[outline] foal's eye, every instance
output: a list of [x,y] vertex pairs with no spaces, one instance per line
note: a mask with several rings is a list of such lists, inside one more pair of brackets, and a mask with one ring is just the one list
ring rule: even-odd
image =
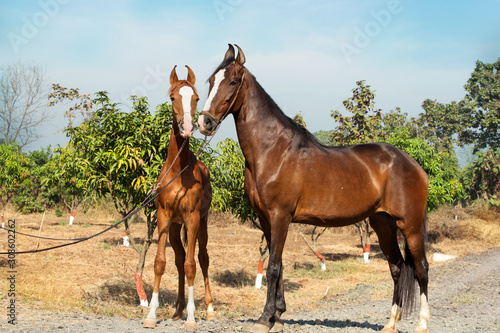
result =
[[170,99],[172,102],[176,99],[174,97],[170,97]]

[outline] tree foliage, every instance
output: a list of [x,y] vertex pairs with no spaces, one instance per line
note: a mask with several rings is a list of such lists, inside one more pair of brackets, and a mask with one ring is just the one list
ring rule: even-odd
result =
[[217,148],[213,153],[212,159],[205,162],[210,170],[213,190],[212,209],[219,211],[229,211],[236,215],[242,222],[249,220],[256,221],[257,215],[253,210],[247,197],[244,190],[244,181],[245,159],[238,143],[231,139],[227,138],[217,144]]
[[30,173],[29,168],[29,160],[25,155],[21,153],[18,145],[14,144],[0,144],[0,203],[2,206],[2,211],[5,210],[5,207],[18,192],[21,185],[28,181]]
[[464,130],[459,134],[464,143],[469,143],[474,145],[474,151],[478,151],[485,148],[490,148],[494,151],[500,147],[500,58],[494,63],[490,64],[477,61],[476,66],[465,86],[467,93],[464,99],[462,111],[462,119]]

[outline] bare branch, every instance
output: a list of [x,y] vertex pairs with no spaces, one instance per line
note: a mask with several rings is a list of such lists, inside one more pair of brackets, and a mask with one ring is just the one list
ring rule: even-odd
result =
[[43,102],[45,85],[44,84],[44,73],[42,69],[35,65],[30,65],[19,62],[12,65],[0,68],[1,73],[0,80],[0,140],[8,144],[17,142],[20,148],[37,140],[40,136],[37,131],[41,125],[49,122],[52,118]]

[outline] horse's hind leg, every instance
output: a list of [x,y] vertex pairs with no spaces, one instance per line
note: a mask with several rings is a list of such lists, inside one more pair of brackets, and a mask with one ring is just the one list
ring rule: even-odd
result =
[[178,289],[176,305],[176,310],[172,318],[172,319],[177,320],[182,320],[183,311],[186,305],[185,302],[185,278],[184,265],[186,254],[182,243],[181,236],[182,225],[177,223],[172,223],[170,227],[169,236],[170,243],[174,251],[175,257],[175,264],[177,269],[178,275]]
[[390,215],[383,213],[379,213],[370,217],[370,224],[378,236],[380,246],[382,251],[386,257],[389,264],[390,271],[394,282],[393,300],[392,302],[391,315],[389,321],[382,331],[386,333],[393,333],[397,332],[396,326],[401,317],[402,311],[402,300],[398,292],[399,288],[399,281],[404,261],[397,242],[397,231],[396,222]]
[[166,215],[165,212],[159,209],[157,214],[158,232],[158,246],[154,264],[154,268],[155,276],[154,282],[153,293],[150,304],[150,310],[145,320],[144,319],[143,327],[148,328],[152,328],[156,327],[156,311],[159,306],[159,297],[160,281],[165,269],[166,260],[165,255],[165,249],[170,220]]
[[425,249],[425,238],[426,229],[425,231],[426,215],[419,219],[415,226],[406,230],[401,230],[406,239],[405,257],[411,257],[414,267],[414,275],[418,281],[420,292],[420,306],[419,321],[414,333],[428,333],[427,324],[430,318],[430,312],[428,302],[428,272],[429,266],[426,258]]
[[209,282],[208,272],[209,264],[209,257],[207,249],[208,237],[207,225],[208,219],[208,212],[200,221],[200,226],[198,234],[198,238],[199,250],[198,257],[204,279],[205,289],[205,300],[207,312],[206,313],[206,320],[215,320],[216,316],[215,312],[213,308],[213,299],[211,293]]

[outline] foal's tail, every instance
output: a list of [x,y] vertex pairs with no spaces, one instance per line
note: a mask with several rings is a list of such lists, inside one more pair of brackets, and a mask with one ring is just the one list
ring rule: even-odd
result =
[[[396,293],[401,303],[401,306],[405,315],[409,315],[414,308],[415,302],[416,279],[415,272],[415,263],[408,247],[408,242],[405,242],[405,254],[398,285]],[[426,253],[427,233],[427,207],[426,205],[422,227],[421,242],[422,252],[424,257],[421,259],[425,266],[427,262],[425,257]]]

